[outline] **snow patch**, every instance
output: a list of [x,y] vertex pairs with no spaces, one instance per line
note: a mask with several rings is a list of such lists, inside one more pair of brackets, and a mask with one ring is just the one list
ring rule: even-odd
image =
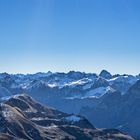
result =
[[125,75],[127,76],[121,76],[113,78],[109,80],[108,81],[112,84],[114,82],[123,82],[131,84],[134,84],[137,80],[137,78],[133,76],[129,75]]
[[7,119],[16,118],[16,114],[8,108],[3,104],[0,105],[3,107],[2,113],[3,117]]
[[57,87],[57,84],[53,83],[52,84],[48,84],[48,87],[53,88]]
[[66,119],[64,120],[68,121],[77,122],[81,120],[81,117],[79,117],[75,115],[72,115],[64,118]]
[[87,84],[87,83],[92,82],[92,79],[86,78],[81,79],[76,81],[70,82],[65,84],[65,86],[75,87],[75,86]]
[[109,92],[114,92],[115,90],[109,86],[107,87],[100,87],[89,91],[85,96],[86,97],[93,97],[98,98]]

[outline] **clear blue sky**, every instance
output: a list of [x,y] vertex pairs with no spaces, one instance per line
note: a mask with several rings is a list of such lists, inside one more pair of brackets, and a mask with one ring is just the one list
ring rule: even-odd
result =
[[130,73],[135,74],[140,73],[140,4],[140,0],[0,0],[0,72],[19,73],[32,73],[40,71],[46,71],[50,70],[54,72],[57,71],[63,71],[76,70],[90,72],[95,72],[99,73],[103,68],[113,73]]

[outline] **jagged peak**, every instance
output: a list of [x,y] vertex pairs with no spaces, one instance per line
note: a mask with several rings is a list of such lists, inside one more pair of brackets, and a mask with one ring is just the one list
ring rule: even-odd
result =
[[106,70],[102,70],[100,74],[99,75],[99,76],[104,78],[107,79],[111,79],[112,77],[111,73]]

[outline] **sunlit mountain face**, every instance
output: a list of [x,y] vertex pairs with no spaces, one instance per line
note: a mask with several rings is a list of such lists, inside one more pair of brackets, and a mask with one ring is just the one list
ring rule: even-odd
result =
[[0,139],[3,140],[20,140],[18,139],[27,140],[55,140],[53,139],[62,140],[95,140],[97,139],[106,140],[110,139],[111,140],[117,139],[122,140],[134,140],[133,138],[115,129],[98,129],[93,126],[88,120],[81,116],[77,115],[64,113],[55,109],[45,106],[42,105],[29,96],[24,94],[19,94],[21,95],[17,95],[11,96],[6,98],[6,97],[1,100],[0,109]]
[[[108,128],[108,129],[112,128],[120,130],[125,133],[131,135],[136,138],[140,138],[139,128],[140,130],[139,119],[140,111],[139,106],[140,92],[139,88],[139,83],[140,75],[126,75],[128,74],[121,75],[119,74],[113,75],[104,69],[100,74],[92,73],[87,73],[71,71],[67,73],[60,73],[58,72],[54,73],[50,72],[46,73],[26,74],[28,75],[20,74],[16,74],[0,73],[0,97],[1,101],[8,99],[15,95],[25,93],[34,98],[38,101],[45,105],[48,105],[68,114],[79,114],[82,116],[86,117],[89,122],[93,125],[99,128]],[[78,116],[73,116],[68,119],[78,119]]]

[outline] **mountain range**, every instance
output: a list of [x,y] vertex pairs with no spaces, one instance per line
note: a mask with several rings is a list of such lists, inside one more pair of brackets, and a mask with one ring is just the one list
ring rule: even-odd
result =
[[100,74],[79,72],[71,71],[67,73],[54,73],[50,72],[46,73],[26,74],[27,75],[21,74],[16,74],[0,73],[0,97],[2,101],[14,95],[19,94],[25,93],[36,99],[38,101],[45,105],[51,106],[63,112],[70,114],[79,114],[87,118],[89,122],[97,127],[102,128],[106,128],[110,129],[113,128],[118,129],[128,134],[129,134],[138,139],[140,139],[140,118],[140,75],[135,76],[126,74],[121,75],[119,74],[113,75],[104,69]]

